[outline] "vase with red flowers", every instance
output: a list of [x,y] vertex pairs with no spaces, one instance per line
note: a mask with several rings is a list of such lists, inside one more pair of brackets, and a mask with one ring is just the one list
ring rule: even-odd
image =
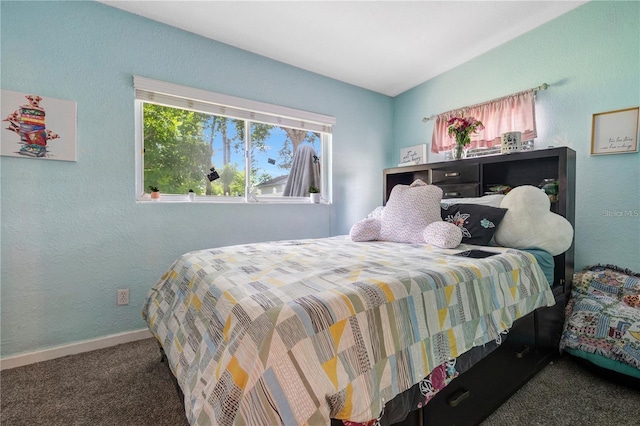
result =
[[449,136],[455,138],[456,143],[453,151],[455,160],[463,158],[463,155],[466,150],[466,146],[470,144],[470,135],[484,129],[484,127],[481,121],[472,116],[468,117],[464,117],[464,113],[459,116],[451,117],[447,122],[447,131]]

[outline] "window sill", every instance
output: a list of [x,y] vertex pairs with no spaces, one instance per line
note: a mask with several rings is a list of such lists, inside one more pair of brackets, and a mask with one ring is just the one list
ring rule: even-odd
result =
[[170,194],[162,195],[157,199],[153,199],[147,194],[136,198],[136,203],[143,204],[174,204],[178,203],[199,204],[321,204],[332,204],[324,199],[317,203],[312,203],[308,197],[286,197],[288,198],[279,197],[259,196],[252,200],[246,201],[244,197],[205,196],[197,196],[192,202],[186,196]]

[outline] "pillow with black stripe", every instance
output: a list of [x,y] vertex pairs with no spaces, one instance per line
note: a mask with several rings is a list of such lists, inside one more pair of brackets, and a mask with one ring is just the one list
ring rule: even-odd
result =
[[462,243],[466,244],[481,245],[485,246],[489,244],[499,224],[507,212],[507,209],[475,204],[466,204],[457,204],[441,205],[441,216],[443,220],[452,223],[460,228],[463,234]]

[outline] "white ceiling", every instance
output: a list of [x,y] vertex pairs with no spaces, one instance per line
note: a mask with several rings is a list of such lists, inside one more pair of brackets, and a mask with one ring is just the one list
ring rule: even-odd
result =
[[496,47],[581,5],[587,1],[339,1],[210,1],[98,0],[108,5],[313,72],[380,93],[395,96]]

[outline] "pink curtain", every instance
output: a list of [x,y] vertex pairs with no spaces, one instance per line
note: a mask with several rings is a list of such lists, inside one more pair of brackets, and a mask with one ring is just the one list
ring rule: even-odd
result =
[[470,148],[499,146],[501,142],[501,135],[506,132],[515,131],[522,131],[522,141],[532,140],[537,137],[535,117],[535,90],[529,90],[480,104],[440,114],[435,119],[431,147],[431,151],[435,153],[452,149],[455,144],[455,138],[447,135],[447,121],[451,118],[462,114],[466,117],[472,116],[481,121],[486,128],[482,131],[471,135],[471,141]]

